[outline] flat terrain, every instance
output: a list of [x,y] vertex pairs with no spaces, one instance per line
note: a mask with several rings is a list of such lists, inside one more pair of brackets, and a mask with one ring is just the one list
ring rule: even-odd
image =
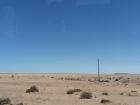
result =
[[[97,80],[97,75],[93,74],[0,74],[0,98],[10,98],[13,104],[14,103],[15,104],[21,102],[25,105],[104,105],[101,101],[102,99],[106,99],[111,101],[110,102],[104,104],[107,105],[140,105],[140,75],[129,75],[123,74],[125,75],[113,74],[103,74],[102,73],[101,78],[102,76],[100,84]],[[71,89],[80,89],[83,91],[92,93],[92,98],[90,99],[80,99],[80,96],[82,92],[76,92],[73,94],[67,94],[67,91]],[[39,89],[39,92],[27,93],[26,94],[26,89],[30,89],[29,88],[34,85]],[[108,93],[108,95],[104,95],[101,93]]]

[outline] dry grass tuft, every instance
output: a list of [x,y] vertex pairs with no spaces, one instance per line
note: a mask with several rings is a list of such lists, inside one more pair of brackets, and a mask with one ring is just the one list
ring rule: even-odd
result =
[[131,91],[132,93],[136,93],[138,91],[132,90]]
[[109,83],[111,81],[107,80],[102,80],[99,82],[105,82]]
[[107,99],[103,99],[99,102],[103,104],[107,103],[111,103],[111,101]]
[[39,89],[35,86],[31,86],[30,88],[26,90],[26,93],[35,92],[39,92]]
[[82,92],[81,96],[80,94],[80,99],[91,99],[92,97],[92,93],[88,92]]
[[103,92],[102,95],[110,95],[106,92]]
[[120,92],[120,95],[124,95],[123,91],[121,94]]
[[76,92],[81,92],[83,90],[79,89],[71,89],[67,91],[67,94],[74,94]]
[[23,103],[17,103],[19,104],[15,104],[18,105],[23,105]]
[[11,104],[11,100],[9,98],[5,98],[5,99],[0,98],[0,105],[6,105]]
[[[0,98],[0,105],[15,105],[13,104],[12,104],[10,99],[8,98],[3,98],[5,99]],[[23,103],[17,103],[19,104],[15,104],[18,105],[23,105]]]
[[67,91],[67,94],[74,94],[74,91],[71,89]]

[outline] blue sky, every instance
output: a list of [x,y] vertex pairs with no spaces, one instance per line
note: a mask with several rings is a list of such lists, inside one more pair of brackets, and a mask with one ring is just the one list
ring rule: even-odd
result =
[[93,72],[93,73],[97,71],[97,59],[100,58],[101,64],[101,71],[109,73],[114,72],[119,72],[140,73],[140,28],[139,30],[140,24],[140,0],[0,0],[0,72],[66,72],[85,72],[83,73]]

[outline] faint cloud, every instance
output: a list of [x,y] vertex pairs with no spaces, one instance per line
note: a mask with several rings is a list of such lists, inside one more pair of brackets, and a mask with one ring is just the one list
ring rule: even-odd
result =
[[79,6],[83,5],[87,5],[100,4],[110,4],[111,2],[111,0],[77,0],[77,3],[75,3]]
[[15,35],[17,30],[16,17],[15,11],[13,7],[9,6],[5,6],[1,8],[0,8],[3,14],[2,18],[0,20],[0,32],[1,34],[0,35],[5,36],[11,38],[13,38]]

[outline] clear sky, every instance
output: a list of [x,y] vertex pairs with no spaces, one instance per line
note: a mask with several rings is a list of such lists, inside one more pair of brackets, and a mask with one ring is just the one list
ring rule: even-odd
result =
[[101,64],[101,71],[109,73],[112,72],[121,72],[140,73],[140,0],[0,0],[0,72],[66,72],[85,72],[85,73],[97,71],[97,59],[100,58]]

